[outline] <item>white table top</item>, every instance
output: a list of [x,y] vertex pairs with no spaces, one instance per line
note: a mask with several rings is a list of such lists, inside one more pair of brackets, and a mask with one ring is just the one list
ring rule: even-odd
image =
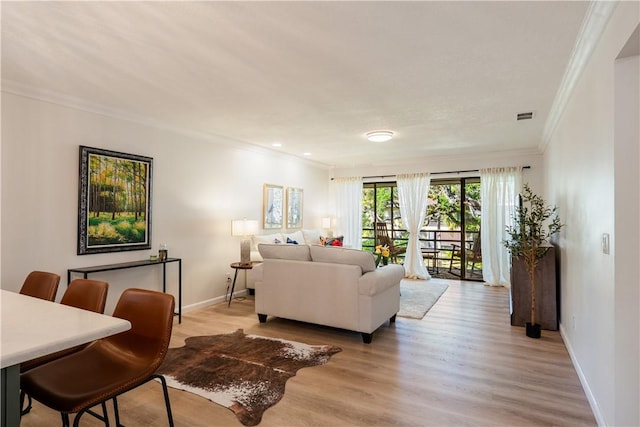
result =
[[125,320],[35,298],[4,290],[0,290],[0,317],[1,321],[0,350],[0,368],[4,368],[48,354],[131,329],[131,323]]

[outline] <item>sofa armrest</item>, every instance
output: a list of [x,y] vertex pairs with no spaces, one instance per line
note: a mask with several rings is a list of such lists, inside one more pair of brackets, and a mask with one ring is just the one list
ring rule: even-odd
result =
[[359,278],[358,289],[360,295],[367,295],[372,296],[384,291],[385,290],[396,285],[401,281],[405,274],[404,267],[398,264],[390,264],[366,273]]
[[251,250],[250,255],[250,260],[253,262],[259,262],[263,261],[263,259],[259,251],[257,249],[255,250]]
[[263,263],[257,263],[259,264],[255,264],[251,270],[248,270],[249,277],[251,278],[254,283],[257,281],[262,281],[263,279],[263,270],[264,266]]

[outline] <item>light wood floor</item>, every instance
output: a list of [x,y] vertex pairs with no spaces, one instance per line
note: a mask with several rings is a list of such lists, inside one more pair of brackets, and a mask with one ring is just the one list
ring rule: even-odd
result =
[[[364,345],[357,333],[273,318],[261,326],[253,310],[253,299],[235,300],[230,307],[221,304],[185,314],[181,325],[175,325],[171,347],[181,346],[186,336],[226,333],[242,328],[248,333],[281,338],[313,344],[334,344],[343,349],[325,365],[303,369],[288,381],[283,399],[265,412],[260,426],[544,426],[596,426],[595,420],[559,333],[544,331],[540,341],[525,337],[523,328],[509,326],[508,290],[471,282],[447,281],[450,287],[423,320],[400,318],[391,327],[387,325],[375,332],[372,345]],[[182,427],[241,426],[231,411],[192,394],[170,389],[175,425]],[[167,425],[160,384],[150,383],[119,398],[122,421],[127,427]],[[23,427],[60,425],[59,415],[35,402],[33,411],[22,420]],[[82,426],[103,425],[86,415],[81,422]]]

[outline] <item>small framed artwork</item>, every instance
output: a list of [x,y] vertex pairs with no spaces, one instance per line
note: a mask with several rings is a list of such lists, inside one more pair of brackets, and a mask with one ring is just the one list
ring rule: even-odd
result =
[[151,206],[153,159],[148,157],[95,148],[80,146],[79,165],[78,222],[78,255],[122,251],[151,249]]
[[284,194],[283,186],[268,184],[264,184],[263,193],[263,229],[279,229],[283,228],[283,216]]
[[287,188],[286,195],[287,228],[289,229],[302,228],[303,210],[303,190],[299,188]]

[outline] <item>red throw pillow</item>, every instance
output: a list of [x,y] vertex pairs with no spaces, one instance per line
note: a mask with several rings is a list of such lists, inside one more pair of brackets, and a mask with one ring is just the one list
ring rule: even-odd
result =
[[342,247],[343,245],[344,236],[337,236],[339,237],[327,238],[326,239],[324,245],[327,246]]

